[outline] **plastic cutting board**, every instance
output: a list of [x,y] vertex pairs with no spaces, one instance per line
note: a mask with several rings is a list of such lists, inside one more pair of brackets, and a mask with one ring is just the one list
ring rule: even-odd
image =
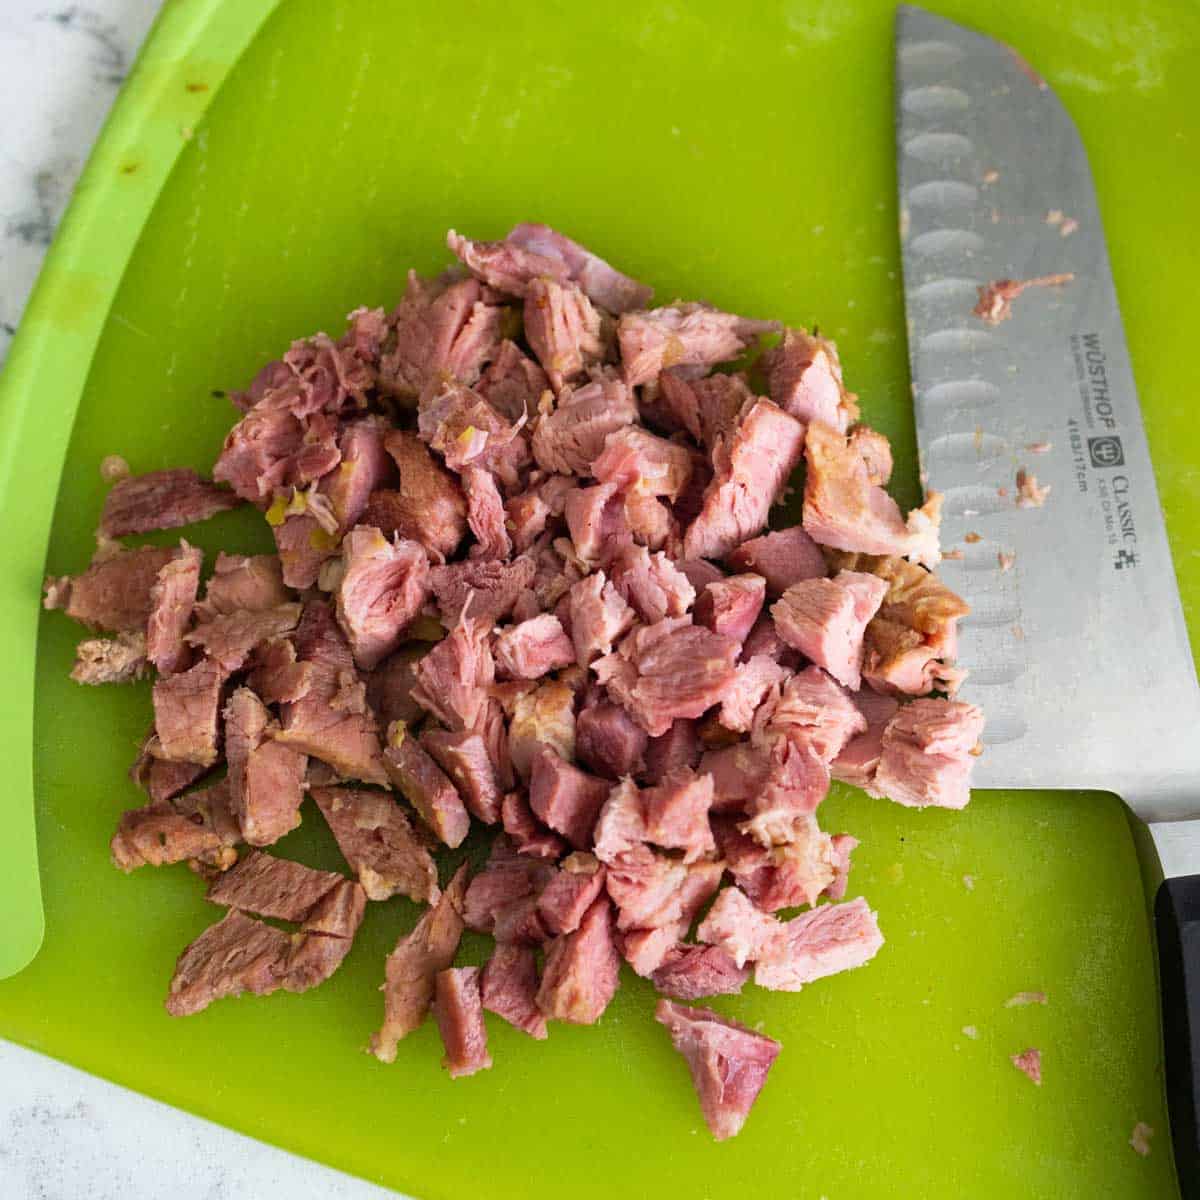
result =
[[[339,324],[353,305],[395,303],[408,267],[435,270],[446,226],[494,237],[523,217],[559,225],[670,297],[703,297],[737,312],[813,324],[835,337],[867,418],[893,438],[909,501],[916,487],[897,255],[891,124],[891,7],[884,2],[644,3],[621,5],[179,0],[167,5],[97,147],[14,348],[3,380],[0,482],[9,559],[0,611],[11,688],[0,727],[13,785],[0,804],[24,805],[31,742],[47,932],[40,955],[0,989],[0,1034],[218,1121],[421,1197],[741,1197],[757,1191],[797,1200],[909,1197],[1171,1198],[1175,1193],[1161,1089],[1153,958],[1136,860],[1123,807],[1111,795],[979,793],[965,814],[914,813],[837,786],[822,812],[823,825],[860,836],[851,885],[877,908],[888,942],[871,967],[784,996],[748,990],[713,1005],[778,1036],[785,1048],[742,1136],[721,1146],[706,1136],[684,1066],[651,1016],[651,987],[630,977],[598,1028],[558,1028],[540,1045],[489,1018],[495,1069],[451,1083],[429,1023],[384,1067],[361,1052],[379,1017],[383,956],[416,915],[403,901],[372,906],[351,956],[331,982],[311,994],[222,1002],[194,1019],[171,1021],[161,1004],[177,952],[217,915],[186,868],[116,873],[106,845],[120,811],[140,801],[124,774],[150,716],[149,686],[88,691],[66,680],[77,631],[58,613],[36,617],[42,533],[57,495],[47,569],[65,573],[86,563],[103,492],[98,460],[118,451],[138,470],[211,463],[234,413],[212,390],[241,386],[294,336]],[[1194,221],[1200,173],[1200,12],[1191,4],[1127,0],[959,2],[940,10],[1020,46],[1072,108],[1090,149],[1188,619],[1200,633],[1200,474],[1190,342],[1198,258]],[[259,517],[235,513],[195,534],[205,551],[270,547]],[[38,928],[6,899],[33,861],[17,834],[4,851],[0,896],[31,953]],[[317,813],[282,848],[315,865],[339,865]],[[1043,1049],[1046,1084],[1035,1089],[1007,1060],[1028,1045]],[[1138,1119],[1158,1130],[1148,1159],[1126,1142]],[[1046,990],[1047,1006],[1003,1007],[1020,990]],[[487,943],[476,939],[463,957],[482,962]]]

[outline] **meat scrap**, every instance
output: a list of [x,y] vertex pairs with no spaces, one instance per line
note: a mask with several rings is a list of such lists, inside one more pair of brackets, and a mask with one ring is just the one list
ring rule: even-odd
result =
[[554,937],[547,950],[542,979],[536,997],[537,1008],[548,1018],[575,1024],[594,1024],[600,1019],[617,989],[620,960],[615,943],[611,904],[606,897],[599,897],[586,912],[576,930]]
[[510,943],[498,943],[484,968],[481,977],[481,996],[483,1008],[500,1016],[510,1024],[538,1040],[544,1040],[548,1035],[546,1019],[536,1007],[536,997],[539,981],[535,951],[531,947]]
[[1010,1057],[1013,1066],[1027,1076],[1036,1086],[1040,1086],[1042,1082],[1042,1067],[1041,1050],[1034,1048],[1029,1048]]
[[1027,289],[1033,287],[1052,287],[1066,285],[1074,280],[1074,273],[1060,273],[1036,277],[1025,280],[1000,279],[978,287],[978,302],[972,312],[987,324],[996,325],[1012,316],[1012,302]]
[[224,870],[237,861],[236,845],[242,840],[240,829],[230,810],[227,785],[223,781],[213,787],[173,801],[165,795],[155,798],[147,805],[124,813],[110,843],[110,855],[114,866],[127,873],[144,865],[157,866],[192,860]]
[[142,678],[149,668],[145,634],[124,632],[113,638],[88,638],[77,644],[74,665],[70,673],[71,679],[78,683],[88,685],[131,682]]
[[983,729],[984,717],[977,707],[962,702],[934,699],[918,699],[898,709],[884,730],[880,757],[873,784],[874,794],[884,796],[908,807],[926,807],[963,808],[969,801],[969,777],[975,748]]
[[480,967],[464,967],[443,969],[436,975],[434,1009],[439,1030],[446,1052],[443,1063],[452,1079],[467,1076],[492,1066],[492,1060],[488,1052],[480,986]]
[[726,1140],[740,1132],[781,1048],[778,1042],[704,1008],[690,1008],[665,999],[658,1002],[655,1018],[668,1029],[674,1046],[686,1060],[706,1123],[716,1140]]
[[1024,468],[1020,468],[1016,475],[1016,503],[1018,507],[1026,508],[1035,507],[1042,507],[1051,490],[1051,485],[1040,485],[1035,476]]
[[99,532],[110,539],[186,526],[239,506],[243,502],[238,495],[200,478],[194,470],[172,469],[124,478],[115,484],[106,497],[99,525]]

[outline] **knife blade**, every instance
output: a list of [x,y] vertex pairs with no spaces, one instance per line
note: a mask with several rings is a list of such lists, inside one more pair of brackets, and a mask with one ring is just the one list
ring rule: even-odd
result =
[[[896,28],[896,128],[901,247],[911,375],[922,484],[944,494],[942,542],[952,555],[939,570],[973,607],[963,624],[958,664],[970,672],[961,695],[983,707],[989,719],[974,784],[984,788],[1072,788],[1115,792],[1148,824],[1167,880],[1156,900],[1173,1141],[1186,1196],[1200,1194],[1200,697],[1087,155],[1073,121],[1050,87],[1019,53],[1000,42],[912,6],[899,7]],[[1035,477],[1021,505],[1018,471]],[[989,288],[998,281],[1033,281],[1027,288]]]

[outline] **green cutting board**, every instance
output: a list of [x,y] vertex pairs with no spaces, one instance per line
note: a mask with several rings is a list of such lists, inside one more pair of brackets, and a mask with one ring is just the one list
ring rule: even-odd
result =
[[[741,313],[813,324],[835,337],[867,419],[892,437],[900,463],[914,463],[893,193],[890,6],[880,0],[770,3],[524,4],[178,0],[166,9],[97,149],[14,349],[1,394],[4,528],[16,566],[0,598],[14,709],[0,730],[16,782],[5,804],[20,814],[42,533],[65,451],[47,569],[66,573],[86,563],[103,492],[97,462],[118,451],[138,470],[211,463],[234,413],[212,390],[242,385],[296,334],[338,328],[353,305],[395,303],[408,268],[437,269],[447,225],[487,238],[528,217],[561,227],[669,297],[702,297]],[[597,1028],[556,1028],[542,1045],[489,1018],[495,1069],[454,1083],[440,1070],[437,1032],[427,1023],[386,1067],[361,1052],[379,1017],[383,956],[416,915],[404,901],[372,905],[351,955],[332,981],[310,994],[223,1002],[193,1019],[170,1020],[161,1006],[176,954],[217,915],[184,867],[121,876],[108,865],[107,842],[119,813],[140,799],[125,773],[150,714],[148,686],[85,690],[66,680],[78,629],[54,613],[38,623],[32,758],[47,934],[33,965],[0,986],[0,1034],[235,1128],[422,1197],[742,1197],[758,1190],[791,1200],[915,1197],[1169,1198],[1176,1195],[1162,1092],[1154,962],[1137,864],[1123,806],[1105,794],[979,793],[966,813],[915,813],[836,786],[822,824],[859,835],[850,895],[867,895],[889,940],[870,967],[787,995],[748,990],[713,1005],[778,1037],[785,1048],[742,1136],[718,1146],[705,1133],[684,1065],[652,1018],[653,991],[631,975]],[[1195,5],[1133,0],[1012,0],[993,6],[954,0],[940,10],[1019,45],[1075,113],[1092,159],[1191,633],[1200,634],[1200,474],[1190,343],[1196,279],[1200,15]],[[206,552],[270,546],[259,517],[233,513],[195,533]],[[318,815],[306,809],[304,825],[281,849],[315,865],[340,865]],[[1029,1045],[1044,1051],[1045,1085],[1035,1088],[1007,1060]],[[1139,1119],[1158,1130],[1148,1159],[1126,1142]],[[0,887],[11,906],[28,862],[11,862]],[[1003,1007],[1020,990],[1045,990],[1047,1006]],[[481,962],[488,946],[475,939],[463,959]]]

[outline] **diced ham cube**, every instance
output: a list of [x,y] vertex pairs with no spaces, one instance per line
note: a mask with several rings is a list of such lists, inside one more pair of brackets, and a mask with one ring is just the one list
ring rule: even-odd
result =
[[940,520],[941,494],[931,493],[925,505],[911,512],[905,521],[895,501],[877,484],[871,482],[871,471],[856,445],[834,429],[816,420],[808,428],[804,449],[808,466],[805,483],[803,515],[803,528],[817,543],[842,550],[885,555],[901,555],[932,568],[939,561],[938,530]]
[[301,604],[287,603],[271,609],[257,610],[241,610],[225,615],[219,615],[198,625],[184,636],[184,641],[189,645],[200,649],[211,659],[217,662],[228,672],[240,670],[257,647],[281,638],[295,630],[302,613]]
[[538,1008],[546,1017],[575,1024],[593,1024],[598,1021],[615,993],[618,983],[620,959],[615,942],[611,906],[607,898],[600,896],[588,909],[576,931],[558,936],[550,943],[536,1000]]
[[471,240],[450,229],[446,238],[448,248],[471,272],[475,277],[500,292],[521,298],[525,296],[533,280],[539,277],[547,277],[562,283],[570,278],[569,270],[560,257],[547,255],[507,241],[486,242]]
[[575,849],[587,849],[592,843],[592,832],[600,811],[608,796],[610,784],[606,781],[590,775],[565,761],[552,749],[543,745],[532,757],[529,790],[529,803],[535,814],[552,829],[561,833]]
[[537,902],[538,913],[545,928],[552,935],[567,933],[577,929],[584,914],[604,889],[605,869],[593,854],[576,851],[563,860],[558,870],[543,888]]
[[336,437],[337,421],[331,414],[323,412],[297,413],[267,400],[253,407],[227,434],[219,457],[213,467],[213,480],[227,482],[242,499],[265,508],[273,492],[284,489],[302,490],[321,479],[337,467],[341,457]]
[[805,442],[804,426],[766,399],[757,401],[740,420],[735,430],[714,448],[715,475],[704,496],[701,511],[686,531],[683,548],[686,558],[722,558],[765,526],[770,508],[780,496],[793,470],[800,461]]
[[829,767],[809,741],[785,738],[778,740],[772,748],[767,773],[762,785],[746,804],[747,820],[740,828],[765,847],[795,842],[797,827],[806,828],[808,821],[828,792],[830,781]]
[[509,729],[509,750],[514,770],[522,779],[528,779],[534,755],[542,745],[552,747],[566,762],[575,758],[576,735],[575,696],[569,685],[558,681],[546,681],[514,701]]
[[503,500],[492,471],[473,464],[463,468],[461,480],[468,507],[468,524],[477,541],[472,553],[483,559],[507,559],[512,551],[512,543],[506,527],[506,514]]
[[887,590],[887,584],[874,575],[843,571],[831,579],[813,579],[792,585],[771,608],[777,631],[786,643],[799,651],[845,686],[857,691],[861,684],[864,633],[868,622],[874,617]]
[[498,672],[506,678],[532,680],[568,665],[576,660],[575,648],[558,619],[551,614],[545,613],[503,630],[498,634],[493,651]]
[[619,380],[604,377],[577,387],[562,389],[553,410],[541,416],[533,430],[532,451],[539,466],[544,470],[566,475],[586,476],[590,474],[592,462],[599,457],[610,434],[633,423],[637,417],[637,407],[631,389]]
[[454,784],[471,814],[486,824],[495,824],[500,818],[500,789],[495,770],[484,737],[478,732],[456,732],[428,728],[420,736],[420,744],[434,759]]
[[651,555],[644,545],[628,545],[618,552],[608,568],[614,586],[644,623],[653,624],[667,617],[682,617],[692,605],[697,592],[686,575],[661,552]]
[[747,803],[763,788],[769,768],[769,757],[767,752],[746,742],[737,742],[732,745],[704,752],[699,761],[698,771],[712,777],[714,790],[712,809],[714,813],[743,812]]
[[581,289],[570,283],[564,284],[539,276],[531,281],[526,291],[524,306],[524,330],[526,339],[547,375],[553,389],[558,392],[564,384],[579,377],[587,366],[603,359],[605,352],[600,315]]
[[645,768],[642,777],[645,783],[652,785],[658,782],[676,770],[696,767],[703,751],[696,720],[680,718],[673,721],[664,734],[649,738],[644,756]]
[[781,1048],[779,1043],[746,1027],[703,1008],[682,1006],[664,998],[658,1002],[655,1018],[668,1029],[674,1046],[686,1059],[706,1123],[716,1140],[723,1141],[739,1133]]
[[224,709],[225,752],[228,761],[229,803],[246,840],[251,846],[265,846],[275,842],[300,824],[300,809],[303,801],[307,760],[306,754],[273,740],[278,727],[259,698],[247,688],[241,687],[234,691]]
[[625,312],[618,324],[618,337],[625,380],[632,387],[656,378],[664,369],[683,364],[711,364],[735,359],[760,336],[778,328],[777,323],[751,320],[716,310],[705,305],[688,303],[639,312]]
[[565,498],[564,511],[574,553],[581,563],[606,565],[626,547],[632,544],[633,532],[629,521],[628,498],[615,484],[605,483],[589,487],[574,488]]
[[661,496],[673,501],[685,490],[692,474],[692,458],[687,446],[657,436],[638,426],[628,425],[606,436],[603,450],[590,465],[590,474],[599,481],[611,483],[624,490],[634,490],[644,495]]
[[610,654],[615,641],[633,626],[636,615],[612,582],[607,581],[604,571],[598,571],[577,582],[569,591],[569,622],[576,660],[580,666],[586,667],[598,656]]
[[822,905],[798,916],[783,924],[786,935],[783,945],[768,957],[757,959],[755,967],[755,984],[770,990],[798,991],[807,983],[846,970],[861,966],[875,956],[884,941],[876,920],[865,899],[860,897],[852,901]]
[[494,841],[489,859],[482,870],[476,874],[466,889],[462,910],[467,927],[477,932],[495,934],[498,922],[511,910],[523,907],[536,909],[538,896],[555,874],[554,866],[524,853],[504,835]]
[[493,1066],[488,1049],[480,989],[480,967],[463,967],[443,969],[436,975],[434,1006],[435,1016],[446,1053],[442,1061],[452,1079],[468,1076]]
[[918,699],[900,707],[884,731],[880,757],[873,784],[874,792],[909,807],[933,806],[956,809],[964,808],[970,799],[969,781],[973,760],[972,753],[983,730],[984,718],[978,707],[960,702],[936,699]]
[[614,780],[639,773],[643,767],[643,758],[648,742],[648,736],[619,705],[602,702],[584,708],[576,718],[576,755],[583,764],[598,774]]
[[505,418],[514,423],[524,418],[532,418],[542,394],[549,389],[549,381],[539,365],[522,352],[513,341],[506,339],[501,344],[493,360],[477,384],[475,389]]
[[650,976],[658,993],[675,999],[690,1001],[709,996],[738,994],[751,974],[745,967],[740,967],[726,951],[716,946],[705,946],[680,943],[667,954],[662,963]]
[[655,421],[669,429],[686,431],[697,441],[711,449],[721,437],[734,427],[741,412],[753,404],[755,398],[742,373],[730,374],[719,373],[696,379],[685,378],[680,369],[663,371],[658,379],[659,391],[658,404],[653,414]]
[[221,690],[228,673],[218,663],[206,658],[187,670],[158,680],[154,685],[152,694],[160,756],[169,760],[209,766],[217,760],[218,722]]
[[761,575],[766,581],[768,596],[778,597],[795,584],[804,580],[824,577],[827,573],[827,566],[819,546],[800,525],[783,530],[767,533],[744,542],[728,555],[727,562],[732,569]]
[[509,792],[502,798],[501,815],[503,829],[512,840],[520,854],[529,858],[556,861],[566,852],[567,846],[565,840],[538,821],[523,792]]
[[465,839],[470,826],[470,817],[456,788],[414,736],[407,734],[403,727],[396,725],[389,732],[388,744],[383,755],[383,763],[389,779],[414,807],[430,830],[447,846],[456,847]]
[[99,533],[114,539],[130,535],[185,526],[205,520],[218,513],[237,507],[242,501],[239,496],[202,479],[191,469],[173,469],[126,477],[115,484],[106,497],[99,526]]
[[766,591],[765,579],[752,573],[727,577],[707,585],[696,601],[694,616],[696,622],[716,633],[742,644],[755,623],[763,607]]
[[786,940],[783,924],[754,905],[738,887],[732,886],[721,891],[698,928],[697,936],[700,941],[725,950],[737,967],[778,956],[783,951]]
[[767,912],[813,904],[837,878],[838,863],[831,836],[820,831],[814,816],[795,816],[790,823],[790,841],[766,846],[738,827],[731,826],[724,821],[714,821],[714,834],[728,870],[738,885],[761,911]]
[[831,839],[834,862],[834,877],[830,884],[823,890],[822,894],[832,900],[840,900],[844,898],[847,889],[851,855],[854,849],[860,844],[858,839],[848,834],[834,834]]
[[183,638],[191,623],[195,605],[203,556],[199,550],[183,542],[174,557],[161,568],[151,589],[151,608],[146,627],[144,657],[164,676],[190,665],[190,655]]
[[197,606],[197,614],[200,620],[210,620],[219,615],[227,615],[239,610],[259,611],[274,608],[286,603],[293,598],[289,589],[284,585],[280,560],[277,555],[241,556],[218,552],[213,573],[207,582],[203,599]]
[[153,607],[151,592],[160,570],[177,555],[173,548],[145,546],[131,550],[120,550],[105,556],[98,555],[83,573],[74,577],[47,578],[45,589],[44,608],[63,609],[69,617],[93,629],[111,633],[144,632]]
[[713,798],[713,782],[711,777],[684,769],[665,776],[657,786],[643,790],[641,797],[646,840],[664,848],[683,851],[683,862],[692,862],[716,851],[708,816]]
[[489,628],[481,619],[468,618],[459,621],[442,640],[427,653],[416,668],[417,684],[412,693],[414,699],[451,729],[460,731],[476,728],[488,699],[487,689],[494,681],[494,664],[488,638]]
[[206,897],[210,902],[264,917],[293,922],[304,922],[322,899],[345,880],[336,873],[316,870],[299,863],[253,850],[233,868],[218,877],[209,887]]
[[512,611],[520,596],[528,591],[534,583],[536,564],[528,555],[522,555],[507,563],[476,559],[433,567],[430,573],[430,579],[444,625],[451,626],[459,621],[465,609],[474,621],[486,624],[500,621]]
[[852,737],[866,730],[866,721],[844,690],[818,667],[811,666],[786,680],[777,696],[772,694],[755,713],[752,737],[756,744],[767,747],[783,736],[807,741],[826,763],[832,762]]
[[767,654],[759,654],[739,664],[736,669],[733,683],[723,698],[719,717],[721,725],[732,731],[746,733],[751,729],[755,713],[772,689],[788,678],[791,672]]
[[164,796],[122,815],[110,844],[110,855],[114,866],[127,873],[144,865],[157,866],[192,860],[224,870],[237,861],[237,853],[233,848],[241,839],[241,832],[229,809],[227,784],[223,780],[211,788],[190,793],[175,802]]
[[481,980],[481,996],[483,1008],[500,1016],[510,1024],[538,1040],[544,1040],[547,1036],[546,1020],[536,1006],[536,996],[539,982],[535,952],[533,947],[510,943],[498,943],[483,970]]
[[831,774],[836,780],[870,791],[873,787],[882,747],[884,730],[899,707],[899,702],[890,696],[877,694],[869,688],[864,688],[852,698],[868,724],[866,730],[851,738],[831,764]]
[[842,432],[858,417],[858,407],[843,386],[841,368],[835,345],[824,338],[811,336],[804,329],[786,329],[779,345],[761,356],[760,365],[765,372],[772,400],[786,411],[806,423],[820,421]]
[[414,1030],[423,1022],[433,1000],[436,974],[450,966],[458,947],[464,926],[460,913],[466,892],[469,866],[463,863],[432,908],[426,910],[410,933],[401,937],[387,960],[384,986],[385,1014],[382,1029],[371,1037],[370,1050],[382,1063],[395,1061],[398,1042]]

